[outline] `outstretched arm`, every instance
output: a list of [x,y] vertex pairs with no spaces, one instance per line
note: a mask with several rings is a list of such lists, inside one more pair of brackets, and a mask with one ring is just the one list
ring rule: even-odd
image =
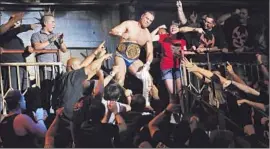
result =
[[261,103],[255,102],[245,99],[239,99],[241,100],[237,100],[237,103],[240,107],[241,104],[245,103],[253,107],[260,109],[264,111],[266,110],[265,105]]
[[56,116],[54,120],[50,126],[46,134],[45,139],[45,144],[44,148],[54,148],[54,138],[56,134],[57,130],[59,126],[59,119],[63,112],[63,108],[59,108],[58,110],[57,108],[56,115]]
[[269,79],[269,74],[268,70],[263,63],[262,59],[261,54],[256,54],[257,61],[259,65],[260,69],[262,72],[265,78],[265,79]]
[[129,22],[127,21],[122,22],[120,25],[119,25],[113,28],[109,33],[110,34],[116,36],[122,37],[125,32],[126,32]]
[[155,42],[153,41],[158,41],[159,39],[159,35],[157,35],[158,31],[162,28],[166,29],[166,25],[162,25],[156,28],[156,29],[151,32],[152,41]]
[[87,74],[88,76],[87,80],[89,80],[96,74],[99,69],[100,71],[103,61],[111,58],[112,56],[112,54],[105,54],[105,55],[91,63],[91,64],[84,68],[86,76]]
[[182,25],[185,25],[187,22],[187,20],[184,13],[181,0],[178,0],[176,3],[176,4],[178,11],[178,16],[180,21]]
[[113,69],[107,77],[106,75],[106,78],[104,80],[104,86],[105,88],[108,84],[113,78],[120,70],[120,67],[118,66],[113,66]]
[[226,66],[227,71],[234,81],[235,81],[242,84],[247,85],[245,83],[234,71],[231,64],[228,62],[227,63],[227,68]]
[[165,116],[172,116],[170,115],[174,112],[178,112],[180,106],[172,103],[170,103],[163,112],[162,112],[156,116],[150,121],[148,125],[150,133],[150,136],[153,137],[156,131],[157,132],[159,129],[159,127],[158,127],[160,123],[164,120]]
[[11,16],[12,18],[6,23],[0,26],[0,35],[4,34],[5,33],[12,27],[13,27],[16,22],[22,20],[22,19],[24,15],[24,13],[22,12],[18,13],[17,13]]
[[106,52],[104,44],[105,44],[105,41],[103,41],[94,52],[93,52],[86,58],[81,62],[80,67],[80,68],[88,66],[90,64],[91,64],[95,57],[103,56]]
[[236,9],[235,12],[231,13],[227,13],[220,16],[217,20],[217,24],[222,25],[224,25],[225,21],[231,17],[233,16],[231,15],[235,15],[236,13],[236,15],[240,13],[240,10],[238,9]]

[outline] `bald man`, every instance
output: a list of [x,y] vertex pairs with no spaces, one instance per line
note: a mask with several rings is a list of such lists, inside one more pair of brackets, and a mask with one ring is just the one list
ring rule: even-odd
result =
[[[68,147],[68,143],[72,142],[70,130],[70,124],[73,114],[73,106],[82,96],[83,98],[84,84],[85,80],[92,78],[97,72],[97,70],[100,70],[103,61],[108,59],[113,55],[109,54],[104,54],[106,53],[104,45],[105,41],[99,45],[99,46],[94,52],[81,62],[78,58],[70,58],[67,62],[67,72],[63,74],[59,80],[58,84],[57,89],[59,89],[58,95],[56,99],[59,104],[59,107],[64,107],[63,115],[60,119],[60,125],[64,127],[59,127],[58,134],[59,134],[56,138],[55,147]],[[96,58],[95,62],[93,60]]]

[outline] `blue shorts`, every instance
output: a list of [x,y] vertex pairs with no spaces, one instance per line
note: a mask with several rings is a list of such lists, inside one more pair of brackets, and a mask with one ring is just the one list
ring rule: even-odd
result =
[[118,56],[122,58],[124,59],[122,60],[124,60],[127,67],[127,68],[137,60],[138,59],[132,60],[128,59],[121,55],[120,53],[116,52],[116,56]]
[[173,69],[169,69],[163,70],[161,71],[162,79],[163,80],[169,79],[173,79],[174,75],[173,77],[173,72],[175,76],[175,79],[177,79],[181,77],[181,72],[180,68],[171,68]]

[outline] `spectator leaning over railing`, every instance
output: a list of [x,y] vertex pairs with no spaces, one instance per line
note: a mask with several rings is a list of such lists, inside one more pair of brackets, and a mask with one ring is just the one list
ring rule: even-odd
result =
[[[115,101],[110,101],[105,105],[101,102],[102,98],[103,90],[104,86],[102,86],[104,82],[103,72],[100,69],[97,74],[99,78],[100,84],[101,89],[97,95],[89,95],[80,99],[74,106],[73,121],[73,135],[75,147],[104,147],[108,148],[118,146],[119,140],[119,133],[126,130],[126,126],[125,122],[119,113],[119,107],[117,106]],[[115,114],[115,119],[116,125],[108,123],[105,114],[106,112],[104,107],[107,106],[108,112]]]
[[204,34],[200,34],[198,37],[193,39],[192,42],[192,49],[200,53],[209,52],[214,52],[218,51],[227,52],[228,50],[227,44],[225,38],[223,31],[216,23],[216,20],[213,14],[206,14],[204,17],[204,19],[201,27],[203,28],[205,33]]
[[45,137],[45,132],[46,134],[47,129],[44,123],[46,116],[43,109],[41,108],[37,109],[36,112],[33,112],[35,117],[36,122],[33,121],[28,115],[22,114],[23,110],[27,109],[26,108],[26,102],[23,95],[21,94],[19,90],[11,90],[7,95],[5,99],[7,103],[7,107],[9,111],[7,116],[1,121],[0,126],[0,133],[1,139],[3,142],[3,147],[6,148],[30,148],[39,147],[35,145],[35,141],[36,137]]
[[[30,30],[34,30],[39,25],[35,24],[22,24],[22,20],[24,16],[24,13],[20,12],[21,13],[16,13],[10,16],[9,20],[4,25],[3,23],[0,27],[0,47],[1,47],[5,50],[22,50],[22,52],[25,48],[25,46],[23,43],[22,39],[20,39],[17,35],[20,33],[26,32]],[[2,74],[4,82],[4,91],[6,91],[10,88],[17,89],[21,89],[23,92],[27,87],[27,75],[26,68],[20,67],[19,66],[19,70],[20,78],[17,78],[17,71],[15,66],[11,67],[10,75],[6,66],[2,68]],[[23,63],[25,62],[25,58],[23,52],[21,53],[0,53],[0,63]],[[9,76],[11,76],[11,86],[9,86]],[[18,84],[18,80],[20,80],[20,84]]]
[[244,133],[248,135],[247,139],[248,139],[252,146],[257,146],[258,137],[255,133],[255,130],[252,122],[251,115],[251,108],[246,104],[244,104],[240,106],[237,105],[237,101],[246,97],[250,100],[254,100],[254,97],[257,97],[257,99],[264,98],[264,93],[261,93],[253,89],[248,86],[238,83],[237,82],[228,80],[221,76],[217,74],[212,73],[212,72],[199,67],[195,64],[191,63],[187,60],[186,59],[183,63],[187,68],[189,72],[197,72],[217,83],[218,83],[222,84],[223,88],[226,92],[227,97],[227,101],[229,106],[232,118],[239,126],[244,128]]
[[[55,145],[57,147],[67,147],[72,141],[70,127],[70,123],[72,119],[73,113],[73,107],[76,102],[83,96],[84,88],[84,84],[83,84],[86,79],[91,79],[96,73],[100,69],[103,62],[111,57],[111,54],[104,54],[106,53],[104,45],[105,41],[99,45],[99,46],[94,52],[81,62],[78,58],[70,58],[67,62],[67,72],[62,75],[57,81],[58,82],[56,88],[57,89],[54,93],[54,97],[53,99],[55,103],[59,103],[54,107],[64,107],[63,115],[60,119],[60,123],[63,127],[59,127],[57,134],[58,134],[55,139],[56,140]],[[97,60],[94,60],[96,56]]]

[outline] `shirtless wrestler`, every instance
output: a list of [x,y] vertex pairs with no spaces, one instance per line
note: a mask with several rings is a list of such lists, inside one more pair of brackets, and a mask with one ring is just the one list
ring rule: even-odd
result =
[[[132,20],[128,20],[123,22],[119,25],[113,28],[110,32],[111,35],[120,36],[120,42],[116,50],[115,65],[117,65],[121,68],[120,72],[116,75],[116,79],[119,84],[123,86],[127,69],[134,75],[139,79],[142,80],[144,85],[143,90],[143,94],[147,101],[146,106],[150,106],[148,97],[148,93],[154,93],[153,89],[157,93],[157,88],[153,85],[151,77],[149,73],[150,65],[153,59],[153,46],[152,42],[151,35],[147,27],[150,26],[154,19],[154,12],[150,11],[145,11],[147,12],[143,13],[139,21]],[[141,51],[141,47],[145,46],[146,52],[146,62],[144,65],[142,61],[138,59]]]

